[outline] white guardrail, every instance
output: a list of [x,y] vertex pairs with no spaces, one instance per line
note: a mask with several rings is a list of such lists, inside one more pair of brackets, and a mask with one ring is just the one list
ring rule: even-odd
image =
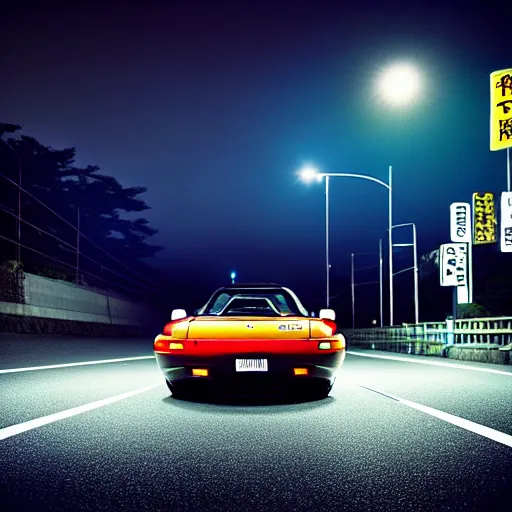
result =
[[402,324],[402,326],[368,328],[351,330],[341,329],[342,333],[354,342],[360,341],[415,342],[425,342],[455,345],[483,344],[503,347],[512,343],[512,317],[493,317],[491,318],[478,318],[450,320],[442,322],[426,322],[418,324]]

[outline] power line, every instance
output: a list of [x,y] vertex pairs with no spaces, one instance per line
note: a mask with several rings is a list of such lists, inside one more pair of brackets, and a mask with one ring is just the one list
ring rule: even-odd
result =
[[354,271],[362,271],[367,270],[374,269],[379,267],[379,265],[374,265],[370,266],[367,266],[358,268],[354,268]]
[[112,255],[81,232],[77,227],[67,220],[60,215],[55,211],[40,200],[35,196],[22,187],[17,183],[4,174],[0,172],[0,176],[1,176],[15,186],[32,198],[48,210],[59,219],[69,226],[79,234],[82,238],[86,240],[109,257],[126,268],[130,271],[149,282],[154,286],[162,288],[162,285],[156,283],[149,279],[145,276],[127,265]]
[[[58,263],[65,266],[75,269],[74,265],[64,262],[54,257],[44,253],[43,252],[33,248],[21,243],[19,243],[5,236],[0,234],[0,239],[2,239],[13,243],[42,256]],[[82,274],[88,275],[93,278],[104,282],[108,285],[112,286],[112,283],[103,278],[93,274],[87,271],[81,271]],[[133,294],[133,290],[121,284],[116,284],[116,287],[122,288]]]
[[[0,210],[2,210],[6,213],[16,218],[40,232],[45,234],[71,248],[73,252],[77,253],[84,258],[96,264],[100,267],[116,275],[125,280],[133,283],[154,293],[163,294],[165,293],[154,288],[150,288],[148,285],[139,283],[131,278],[123,275],[115,271],[104,265],[80,251],[73,245],[66,242],[55,235],[44,230],[9,211],[5,206],[0,203]],[[42,256],[51,257],[50,255],[41,252]],[[68,266],[69,264],[56,260]],[[80,270],[82,274],[86,271]],[[167,292],[165,295],[172,295]],[[74,269],[77,267],[71,265]],[[12,242],[18,244],[18,242]],[[31,249],[27,246],[25,247]],[[19,244],[24,247],[22,244]]]

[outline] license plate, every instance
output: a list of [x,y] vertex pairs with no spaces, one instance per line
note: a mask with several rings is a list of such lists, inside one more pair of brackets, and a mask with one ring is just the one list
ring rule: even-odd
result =
[[253,371],[261,371],[265,372],[268,371],[268,359],[235,359],[236,367],[236,372]]

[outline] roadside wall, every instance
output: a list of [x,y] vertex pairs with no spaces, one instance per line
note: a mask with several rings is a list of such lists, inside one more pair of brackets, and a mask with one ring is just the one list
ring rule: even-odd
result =
[[24,298],[23,303],[0,301],[0,314],[13,318],[18,317],[48,319],[75,323],[101,324],[139,328],[152,327],[157,328],[170,314],[170,306],[167,314],[146,305],[137,303],[125,297],[103,291],[96,291],[79,287],[74,284],[27,273],[25,273],[23,283]]

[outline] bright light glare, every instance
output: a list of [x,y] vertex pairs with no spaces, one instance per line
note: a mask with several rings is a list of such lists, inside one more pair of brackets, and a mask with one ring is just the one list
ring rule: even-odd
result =
[[302,180],[307,183],[311,182],[316,178],[318,178],[318,171],[316,168],[308,166],[309,167],[304,167],[299,173]]
[[379,85],[380,92],[383,98],[390,103],[395,104],[408,104],[418,95],[420,87],[420,77],[418,72],[413,66],[406,64],[400,64],[392,67],[385,71],[382,76]]
[[235,279],[236,275],[235,271],[234,273],[233,271],[231,274],[231,279]]

